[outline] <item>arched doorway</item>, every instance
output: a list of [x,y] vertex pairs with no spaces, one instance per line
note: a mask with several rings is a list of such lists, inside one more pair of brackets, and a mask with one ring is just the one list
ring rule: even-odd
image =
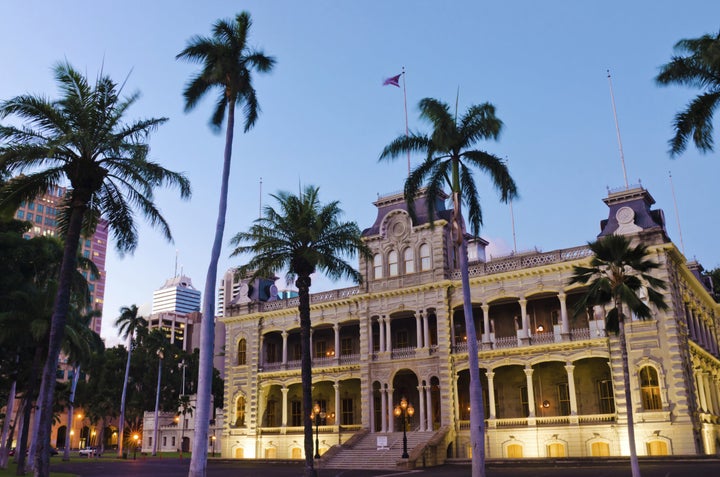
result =
[[390,418],[395,419],[393,428],[402,431],[404,416],[396,417],[393,412],[396,406],[400,405],[402,398],[407,399],[408,407],[412,405],[415,411],[414,416],[407,416],[407,431],[415,430],[419,424],[420,402],[418,388],[419,383],[417,375],[412,370],[404,369],[397,372],[393,379],[393,393],[389,411]]

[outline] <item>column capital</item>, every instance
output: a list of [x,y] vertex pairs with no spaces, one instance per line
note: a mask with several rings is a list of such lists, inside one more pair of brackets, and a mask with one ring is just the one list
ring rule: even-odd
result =
[[494,379],[494,377],[495,373],[492,371],[488,371],[486,372],[486,376],[488,380],[489,381]]
[[572,373],[573,373],[575,366],[574,364],[569,363],[564,366],[566,370],[569,374]]

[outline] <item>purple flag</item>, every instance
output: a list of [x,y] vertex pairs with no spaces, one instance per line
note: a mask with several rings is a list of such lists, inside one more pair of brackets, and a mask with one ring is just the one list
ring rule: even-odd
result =
[[387,85],[391,85],[396,87],[400,87],[399,82],[399,80],[402,74],[398,74],[398,75],[388,78],[383,81],[383,86]]

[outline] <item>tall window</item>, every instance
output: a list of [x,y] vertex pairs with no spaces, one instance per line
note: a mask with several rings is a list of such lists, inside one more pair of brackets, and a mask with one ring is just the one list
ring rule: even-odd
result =
[[409,347],[409,343],[408,334],[407,330],[398,330],[396,333],[396,346],[399,348],[405,348]]
[[297,427],[303,425],[302,416],[302,405],[301,401],[297,400],[293,400],[291,403],[291,426]]
[[404,266],[404,273],[415,273],[414,258],[414,252],[412,248],[409,247],[404,250],[403,254]]
[[374,279],[378,279],[383,277],[383,264],[382,255],[380,254],[375,254],[373,258],[373,263]]
[[245,396],[241,396],[237,399],[236,406],[236,414],[235,426],[241,427],[245,425]]
[[644,366],[640,371],[640,383],[643,406],[644,410],[658,410],[662,409],[662,404],[660,394],[660,390],[658,376],[656,369],[650,366]]
[[247,352],[246,351],[246,341],[243,337],[238,343],[237,356],[237,364],[240,365],[246,365]]
[[600,412],[603,414],[611,414],[615,413],[615,409],[612,382],[609,380],[602,380],[598,382],[598,392],[600,403]]
[[348,355],[353,354],[353,342],[352,338],[347,337],[341,339],[341,355]]
[[266,342],[265,347],[266,345],[266,363],[273,363],[279,361],[277,358],[278,354],[277,347],[276,343],[272,342]]
[[561,383],[557,385],[558,403],[558,408],[559,414],[565,416],[570,415],[570,403],[569,390],[568,383]]
[[529,412],[528,393],[527,386],[523,386],[521,387],[520,388],[520,395],[521,405],[523,410],[523,414],[525,417],[529,416]]
[[397,251],[393,250],[388,253],[388,262],[389,276],[396,276],[399,274],[398,261],[398,255]]
[[315,352],[315,357],[318,358],[322,358],[326,356],[326,342],[324,341],[319,341],[319,340],[314,342]]
[[427,244],[422,244],[419,249],[420,255],[420,269],[423,271],[430,270],[432,265],[431,263],[430,250],[430,246]]
[[342,411],[341,414],[341,425],[350,425],[354,424],[353,405],[353,399],[349,398],[343,398],[341,402]]
[[266,425],[269,427],[275,427],[276,425],[275,420],[276,422],[276,402],[271,399],[267,401],[266,418]]

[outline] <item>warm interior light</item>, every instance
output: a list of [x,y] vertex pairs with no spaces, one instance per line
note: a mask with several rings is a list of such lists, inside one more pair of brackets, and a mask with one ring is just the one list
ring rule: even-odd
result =
[[536,331],[539,332],[543,332],[544,330],[544,326],[541,324],[537,326]]
[[543,408],[549,408],[550,406],[550,402],[548,400],[544,400],[542,404]]

